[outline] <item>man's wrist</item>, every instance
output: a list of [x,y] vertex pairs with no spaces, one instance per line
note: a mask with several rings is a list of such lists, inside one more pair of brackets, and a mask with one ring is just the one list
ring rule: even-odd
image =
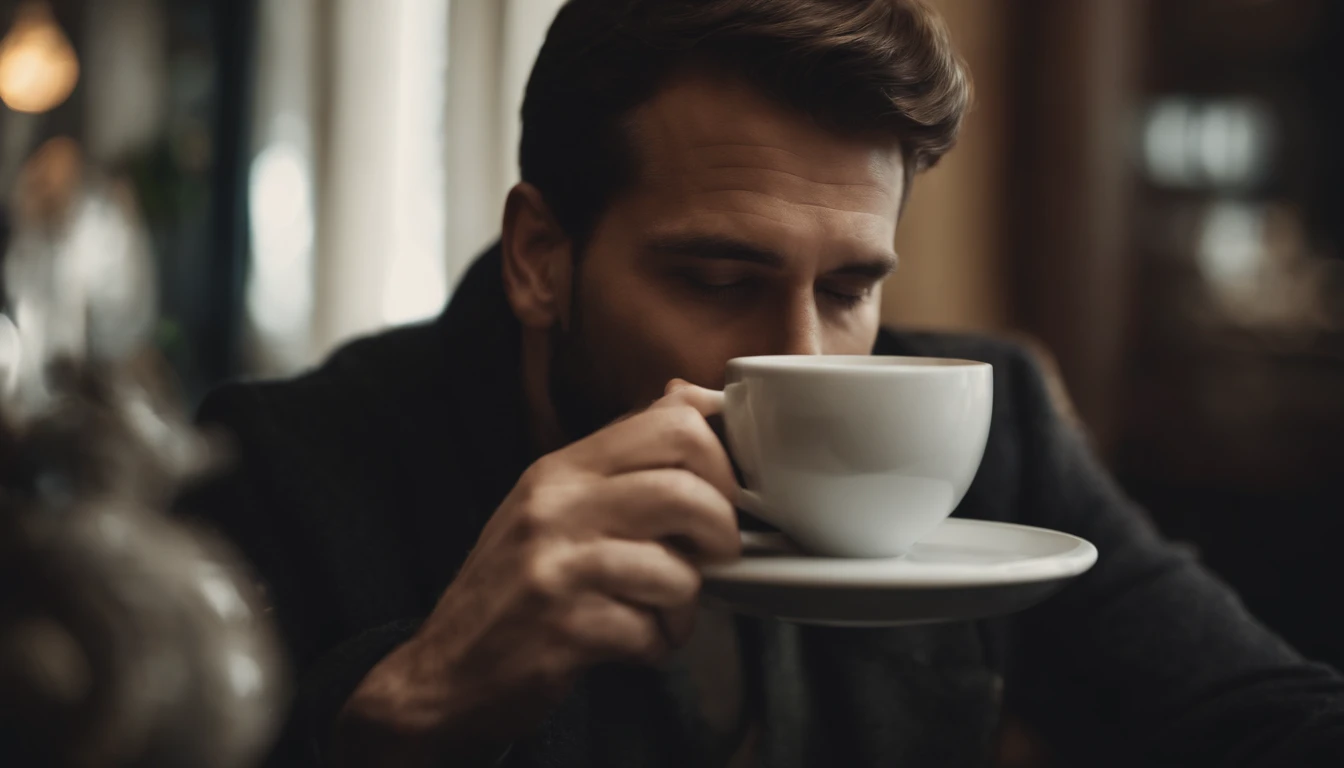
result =
[[474,738],[456,723],[452,712],[464,710],[451,705],[448,698],[451,686],[427,681],[424,676],[412,672],[408,663],[411,650],[403,646],[373,668],[356,688],[337,717],[330,742],[332,763],[343,768],[364,768],[368,766],[437,766],[450,756],[454,765],[495,765],[508,746]]

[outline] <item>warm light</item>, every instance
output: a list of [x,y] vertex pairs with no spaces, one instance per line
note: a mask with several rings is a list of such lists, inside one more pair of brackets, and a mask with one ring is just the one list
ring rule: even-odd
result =
[[0,43],[0,101],[17,112],[40,113],[53,109],[69,97],[78,79],[79,63],[73,47],[53,18],[47,4],[40,2],[29,2],[19,7],[14,26]]

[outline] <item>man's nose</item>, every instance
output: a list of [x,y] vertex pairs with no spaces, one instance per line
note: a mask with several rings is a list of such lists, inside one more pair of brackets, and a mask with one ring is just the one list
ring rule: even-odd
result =
[[803,355],[817,355],[822,353],[820,318],[814,295],[810,290],[805,293],[801,292],[789,301],[783,320],[778,354]]

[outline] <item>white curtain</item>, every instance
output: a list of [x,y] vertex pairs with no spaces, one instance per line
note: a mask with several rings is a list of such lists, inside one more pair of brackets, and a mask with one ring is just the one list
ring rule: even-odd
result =
[[250,177],[252,262],[247,293],[252,359],[257,372],[282,373],[310,365],[348,337],[435,315],[470,260],[497,236],[504,195],[517,178],[518,112],[526,79],[545,32],[562,0],[261,0],[259,17],[253,157]]

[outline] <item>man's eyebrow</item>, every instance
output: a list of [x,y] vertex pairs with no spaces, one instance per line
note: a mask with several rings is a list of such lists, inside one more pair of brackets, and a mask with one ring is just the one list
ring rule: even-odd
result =
[[871,279],[877,282],[888,277],[896,271],[898,264],[898,257],[894,254],[884,254],[877,257],[860,260],[845,264],[828,272],[827,274],[837,276],[845,276]]
[[[728,237],[713,235],[674,235],[656,239],[649,244],[650,251],[663,255],[682,256],[710,260],[737,261],[778,268],[785,264],[785,258],[777,252]],[[867,278],[877,281],[886,278],[896,270],[898,260],[894,253],[855,260],[828,271],[827,275]]]
[[738,261],[778,268],[784,266],[785,260],[783,256],[773,251],[727,237],[711,235],[683,235],[657,238],[648,245],[649,249],[657,254],[676,256],[685,256],[710,260]]

